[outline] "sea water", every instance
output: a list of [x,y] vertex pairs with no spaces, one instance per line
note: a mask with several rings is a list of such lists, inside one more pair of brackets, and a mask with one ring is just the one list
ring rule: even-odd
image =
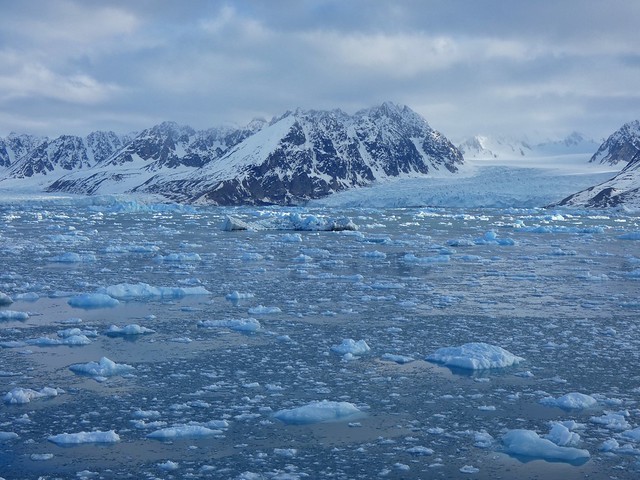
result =
[[[143,205],[132,201],[103,200],[22,201],[0,205],[0,288],[14,302],[0,307],[0,476],[6,478],[637,478],[640,474],[640,217],[620,213],[552,212],[538,209],[309,209],[188,207],[178,205]],[[495,345],[522,360],[497,369],[462,369],[426,360],[441,348],[471,344]],[[358,230],[287,231],[290,218],[350,218]],[[525,447],[547,445],[521,455],[509,443],[520,430]],[[229,215],[250,226],[252,230],[224,231]],[[548,442],[570,455],[554,459]]]

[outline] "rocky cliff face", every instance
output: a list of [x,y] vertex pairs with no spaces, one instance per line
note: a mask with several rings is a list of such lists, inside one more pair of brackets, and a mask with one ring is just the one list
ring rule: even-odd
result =
[[636,120],[624,125],[610,136],[599,148],[590,161],[599,163],[615,165],[620,162],[626,163],[633,159],[640,150],[640,121]]

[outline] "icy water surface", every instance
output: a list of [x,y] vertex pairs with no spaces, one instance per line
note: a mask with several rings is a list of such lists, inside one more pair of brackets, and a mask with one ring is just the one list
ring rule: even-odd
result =
[[[58,201],[0,205],[0,290],[15,301],[0,308],[0,476],[6,478],[308,478],[639,478],[640,408],[640,330],[640,218],[621,215],[556,215],[540,210],[324,210],[233,209]],[[510,430],[525,429],[544,437],[558,420],[573,437],[563,445],[589,451],[590,457],[570,462],[509,455],[501,438]],[[437,349],[482,341],[526,359],[512,367],[478,371],[453,370],[425,359]],[[267,230],[226,232],[221,227],[227,214],[254,223],[292,214],[351,217],[359,231],[328,232]],[[313,422],[306,410],[299,425],[283,422],[277,413],[325,400],[358,411],[330,421]],[[548,403],[574,391],[592,397],[596,403],[582,408],[559,408]],[[364,340],[371,350],[353,354],[336,351],[345,339]],[[72,307],[80,295],[89,295],[89,308]],[[119,298],[116,306],[98,307],[97,300]]]

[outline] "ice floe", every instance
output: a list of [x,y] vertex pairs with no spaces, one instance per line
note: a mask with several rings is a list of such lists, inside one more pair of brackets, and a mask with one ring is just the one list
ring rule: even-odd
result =
[[105,294],[113,298],[122,300],[135,299],[140,299],[159,298],[166,299],[181,298],[191,295],[208,295],[211,293],[202,286],[190,287],[159,287],[140,282],[135,284],[123,283],[102,288],[98,290],[98,293]]
[[163,440],[179,438],[192,438],[218,435],[222,435],[224,431],[217,429],[213,429],[200,425],[179,425],[160,429],[152,432],[147,435],[148,438],[159,439]]
[[572,392],[557,398],[551,397],[546,397],[540,400],[540,403],[547,406],[556,407],[569,410],[570,409],[584,409],[596,406],[598,402],[594,397],[577,392]]
[[587,450],[558,445],[549,439],[540,437],[535,431],[519,429],[509,431],[501,437],[505,451],[510,454],[553,461],[564,461],[569,462],[585,460],[589,458],[590,454]]
[[229,328],[227,329],[243,332],[258,332],[262,327],[259,321],[253,318],[243,318],[241,319],[211,320],[199,321],[197,325],[203,328]]
[[118,364],[106,357],[102,357],[98,362],[90,362],[82,364],[73,364],[68,368],[75,373],[93,377],[97,380],[102,380],[112,376],[126,375],[135,371],[135,367],[127,364]]
[[56,397],[59,393],[64,393],[64,390],[49,387],[45,387],[38,391],[31,389],[26,389],[17,387],[8,392],[3,398],[4,404],[23,404],[30,403],[32,400],[39,399]]
[[16,320],[23,321],[29,319],[29,314],[25,312],[9,310],[2,310],[0,313],[0,321],[5,320]]
[[474,370],[501,368],[517,364],[525,360],[523,358],[515,355],[506,350],[501,347],[479,342],[481,343],[469,343],[456,347],[443,347],[427,357],[427,360],[453,367]]
[[343,339],[342,343],[338,345],[331,347],[331,350],[336,353],[342,355],[348,354],[355,355],[363,355],[371,350],[369,346],[365,340],[360,340],[356,341],[352,339]]
[[91,309],[104,308],[109,308],[114,307],[119,304],[118,300],[104,293],[94,293],[92,294],[83,294],[72,297],[68,301],[69,305],[75,308]]
[[48,437],[48,441],[61,445],[71,445],[89,443],[115,443],[120,441],[120,436],[113,430],[108,431],[99,431],[71,433],[65,433],[54,435]]
[[303,406],[295,408],[281,410],[275,413],[274,417],[286,424],[293,424],[298,425],[340,420],[362,414],[362,411],[353,404],[349,402],[342,402],[323,400],[324,401],[312,402]]
[[155,330],[150,329],[146,327],[141,326],[137,324],[130,324],[123,327],[119,327],[115,325],[111,325],[106,331],[105,334],[109,336],[118,336],[141,335],[150,334],[155,333]]
[[0,291],[0,306],[5,306],[9,305],[13,303],[13,299],[8,295],[3,292]]

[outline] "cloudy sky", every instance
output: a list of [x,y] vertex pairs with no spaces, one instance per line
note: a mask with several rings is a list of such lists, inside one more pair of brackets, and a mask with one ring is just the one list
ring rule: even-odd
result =
[[255,117],[269,118],[296,107],[319,109],[341,108],[349,113],[388,100],[410,106],[450,139],[459,140],[475,134],[507,134],[557,138],[576,130],[600,140],[626,122],[640,117],[640,1],[631,0],[466,0],[272,0],[268,1],[154,0],[3,0],[0,18],[0,136],[13,131],[54,136],[63,133],[83,134],[102,128],[126,134],[171,119],[200,129],[228,123],[245,124]]

